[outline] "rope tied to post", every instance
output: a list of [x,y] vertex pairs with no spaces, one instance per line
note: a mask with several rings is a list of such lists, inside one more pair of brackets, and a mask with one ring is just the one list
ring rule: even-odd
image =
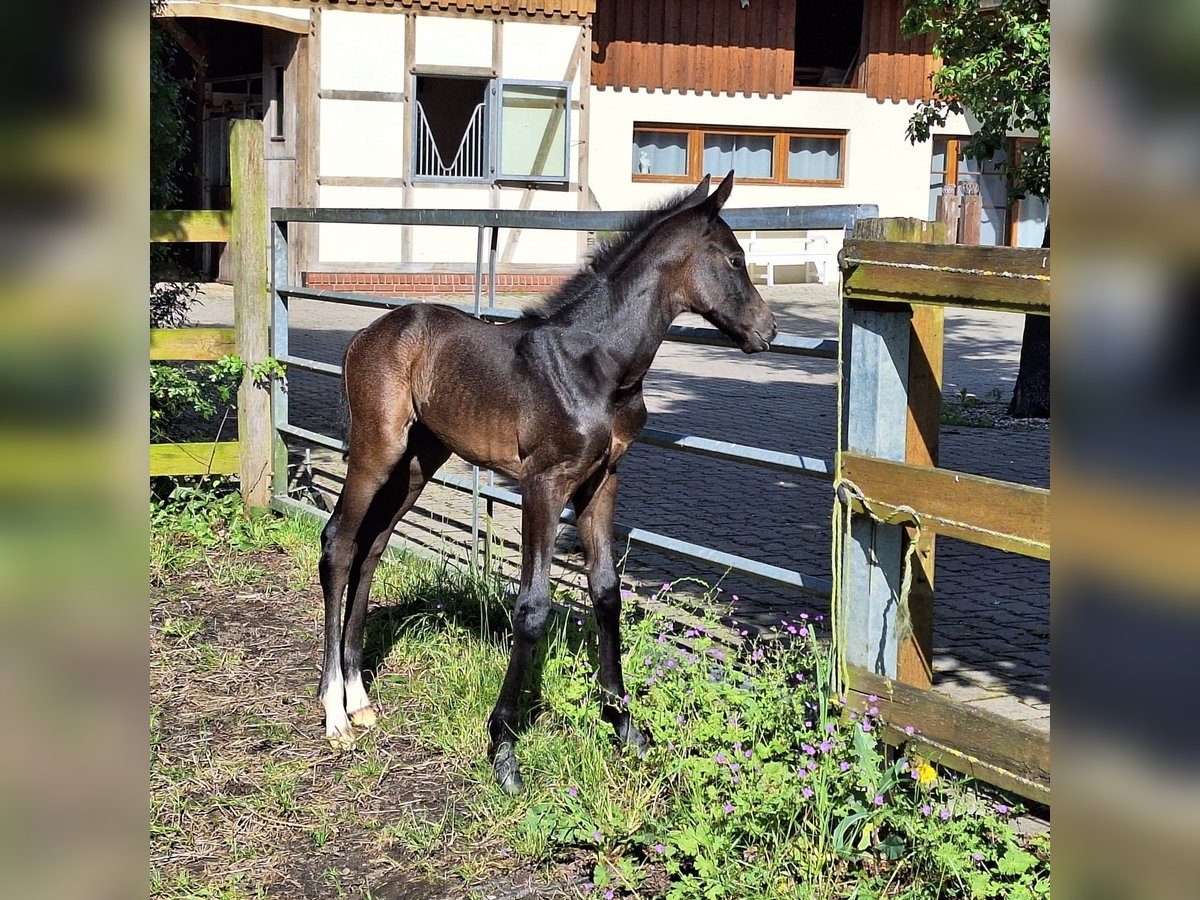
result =
[[842,631],[842,571],[845,549],[850,539],[851,522],[855,513],[864,514],[878,525],[908,525],[913,529],[903,556],[902,573],[898,599],[898,609],[906,612],[916,564],[916,555],[921,542],[922,523],[918,512],[911,506],[888,507],[885,512],[880,512],[878,508],[852,480],[838,476],[834,483],[835,500],[832,517],[832,571],[834,575],[831,588],[831,630],[836,653],[837,678],[840,692],[844,693],[849,683],[846,659],[845,637]]

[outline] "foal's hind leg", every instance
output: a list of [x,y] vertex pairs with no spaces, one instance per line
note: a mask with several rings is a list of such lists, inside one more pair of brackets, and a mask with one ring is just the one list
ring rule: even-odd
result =
[[647,751],[648,741],[633,724],[624,700],[626,693],[621,666],[619,629],[621,604],[620,585],[612,553],[612,531],[617,491],[617,477],[614,471],[601,474],[599,484],[593,483],[586,485],[575,494],[574,503],[577,515],[577,527],[585,555],[590,596],[596,613],[599,635],[599,678],[603,694],[602,717],[614,727],[619,741],[633,748],[642,756]]
[[404,455],[408,428],[392,435],[373,434],[368,441],[360,432],[352,433],[350,461],[342,493],[322,534],[322,552],[319,569],[324,598],[325,625],[324,658],[319,694],[325,711],[327,737],[335,748],[345,748],[353,742],[353,734],[346,710],[346,686],[342,663],[343,649],[342,600],[353,570],[356,582],[361,582],[361,566],[381,527],[373,523],[389,521],[404,497],[393,485],[396,465]]
[[354,727],[370,728],[376,721],[376,713],[371,705],[362,681],[362,660],[365,620],[373,575],[393,531],[400,520],[416,502],[428,482],[449,457],[449,450],[419,422],[410,428],[407,450],[378,496],[388,495],[386,502],[379,504],[378,515],[372,510],[360,529],[360,557],[351,568],[343,641],[343,664],[345,680],[345,708]]

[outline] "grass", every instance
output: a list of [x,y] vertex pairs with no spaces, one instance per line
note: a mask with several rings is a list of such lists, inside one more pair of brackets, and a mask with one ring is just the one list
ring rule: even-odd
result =
[[[493,785],[484,727],[508,660],[508,599],[504,581],[417,559],[391,559],[380,566],[376,607],[368,619],[366,658],[376,673],[370,692],[383,717],[341,758],[317,750],[320,720],[289,724],[233,684],[258,657],[224,648],[198,653],[217,638],[207,618],[180,596],[159,608],[155,652],[172,676],[158,680],[151,720],[153,896],[252,896],[262,887],[250,877],[307,861],[324,894],[364,897],[371,885],[369,861],[403,851],[411,877],[455,878],[465,886],[479,886],[507,866],[583,883],[577,891],[603,897],[723,898],[1042,897],[1048,894],[1048,840],[1026,841],[1013,828],[1013,803],[979,786],[953,781],[920,759],[896,758],[876,742],[877,716],[848,714],[829,690],[829,662],[816,619],[785,623],[792,640],[731,647],[717,641],[737,612],[683,625],[627,602],[623,651],[631,712],[654,741],[645,761],[619,749],[600,717],[593,623],[577,613],[558,612],[539,654],[541,681],[528,684],[529,722],[518,749],[528,791],[513,799]],[[312,646],[319,628],[314,572],[317,528],[305,519],[279,519],[239,525],[228,515],[191,512],[159,518],[152,540],[152,571],[169,595],[198,572],[212,579],[254,578],[255,560],[224,562],[213,555],[287,549],[283,587],[304,586],[308,607],[293,611],[293,625]],[[180,720],[179,697],[210,690],[226,674],[230,692]],[[362,866],[324,865],[338,844],[362,847]],[[221,854],[220,876],[197,883],[197,854]],[[672,586],[632,586],[645,602],[670,600]],[[196,842],[200,833],[230,835],[220,851]]]

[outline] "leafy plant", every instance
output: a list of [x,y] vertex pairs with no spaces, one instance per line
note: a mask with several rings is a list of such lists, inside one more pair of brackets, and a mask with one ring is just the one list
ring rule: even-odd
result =
[[935,129],[945,127],[949,115],[969,112],[979,124],[965,144],[966,156],[986,161],[1006,146],[1007,134],[1013,130],[1035,132],[1039,140],[1023,151],[1020,158],[1004,164],[1012,176],[1014,196],[1050,196],[1050,0],[1007,0],[993,8],[981,10],[979,0],[909,0],[901,24],[906,35],[936,34],[933,49],[943,65],[932,77],[933,99],[923,101],[908,123],[907,134],[912,142],[927,141]]

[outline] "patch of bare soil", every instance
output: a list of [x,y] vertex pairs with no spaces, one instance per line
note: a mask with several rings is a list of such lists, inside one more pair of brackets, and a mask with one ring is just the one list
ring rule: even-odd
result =
[[424,900],[470,896],[497,898],[577,896],[577,873],[556,880],[514,862],[503,846],[438,844],[418,855],[408,850],[402,836],[435,828],[448,815],[460,813],[463,762],[435,755],[401,732],[376,729],[367,746],[338,756],[326,744],[315,690],[320,664],[318,588],[314,583],[295,589],[291,560],[283,553],[230,553],[237,561],[236,572],[211,560],[152,587],[151,632],[152,768],[151,890],[158,897],[181,897],[216,888],[230,892],[220,896],[325,897],[371,897],[377,900]]

